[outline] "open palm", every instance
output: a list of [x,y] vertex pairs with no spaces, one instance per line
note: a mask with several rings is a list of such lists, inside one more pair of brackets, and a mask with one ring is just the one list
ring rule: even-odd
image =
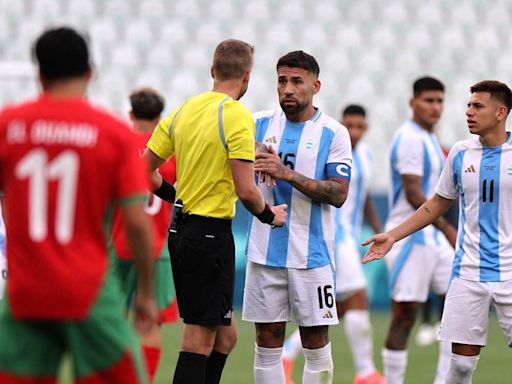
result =
[[370,244],[372,245],[363,258],[363,263],[366,263],[383,258],[392,247],[395,242],[395,239],[387,233],[381,233],[375,235],[371,237],[367,240],[362,243],[363,247]]

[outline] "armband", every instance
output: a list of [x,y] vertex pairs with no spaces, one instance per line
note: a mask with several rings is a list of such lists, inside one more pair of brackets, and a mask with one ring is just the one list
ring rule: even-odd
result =
[[270,206],[266,203],[265,202],[265,207],[263,211],[260,214],[256,215],[255,216],[263,223],[271,225],[273,221],[275,216],[273,212],[271,211]]
[[157,196],[163,200],[173,203],[175,199],[176,193],[176,192],[175,188],[164,179],[162,177],[162,183],[160,187],[152,193]]

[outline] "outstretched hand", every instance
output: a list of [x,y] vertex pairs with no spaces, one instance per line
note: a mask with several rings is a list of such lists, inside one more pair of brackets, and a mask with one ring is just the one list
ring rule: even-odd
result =
[[363,246],[372,245],[363,258],[363,263],[366,263],[383,258],[389,251],[392,247],[396,240],[386,232],[374,235],[367,240],[362,243]]

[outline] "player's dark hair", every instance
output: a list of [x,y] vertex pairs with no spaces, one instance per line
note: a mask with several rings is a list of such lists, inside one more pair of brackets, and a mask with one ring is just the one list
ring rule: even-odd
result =
[[218,44],[214,53],[213,62],[213,70],[215,78],[221,81],[237,79],[241,79],[245,73],[251,70],[253,63],[254,47],[251,45],[243,41],[234,39],[227,39]]
[[491,97],[497,100],[505,105],[507,109],[507,114],[509,113],[512,107],[512,93],[509,87],[505,84],[501,82],[493,80],[485,80],[475,84],[470,87],[470,93],[481,92],[486,92],[490,93]]
[[162,96],[156,91],[150,88],[143,88],[133,92],[129,97],[131,105],[133,116],[137,119],[148,120],[152,120],[159,118],[164,108],[164,100]]
[[425,91],[440,91],[444,92],[445,88],[442,82],[432,77],[423,77],[416,80],[413,84],[413,93],[414,97],[419,95]]
[[351,104],[351,105],[346,106],[343,111],[342,114],[343,117],[349,115],[360,115],[364,117],[366,117],[366,112],[364,108],[360,105],[355,104]]
[[304,69],[318,77],[320,71],[318,63],[314,57],[302,51],[292,51],[281,57],[279,59],[276,66],[276,70],[283,66],[294,68],[299,68]]
[[65,27],[46,30],[36,41],[33,47],[33,55],[38,62],[40,74],[48,81],[52,81],[84,76],[90,70],[89,53],[86,41],[81,35],[71,28]]

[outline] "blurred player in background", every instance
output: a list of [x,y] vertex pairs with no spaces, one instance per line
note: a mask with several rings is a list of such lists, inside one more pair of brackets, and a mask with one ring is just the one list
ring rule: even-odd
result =
[[143,206],[147,185],[147,173],[137,151],[136,141],[128,126],[106,112],[91,105],[84,98],[91,75],[88,50],[85,39],[69,27],[47,30],[37,40],[33,51],[39,65],[39,73],[43,94],[35,100],[4,109],[0,114],[0,188],[4,193],[9,275],[5,299],[0,310],[0,383],[54,383],[63,354],[69,351],[73,364],[75,376],[80,383],[146,383],[146,377],[131,329],[124,316],[118,284],[109,264],[105,226],[112,205],[120,207],[138,272],[138,289],[134,305],[138,329],[145,331],[151,327],[156,318],[156,307],[153,296],[151,249],[151,229]]
[[373,236],[365,243],[373,243],[365,258],[365,262],[380,258],[390,252],[395,242],[438,220],[459,196],[460,219],[451,282],[447,293],[440,331],[439,339],[452,344],[451,364],[445,383],[456,384],[469,384],[478,361],[481,348],[486,345],[490,309],[494,308],[500,325],[504,332],[509,346],[512,345],[512,241],[510,234],[510,213],[512,209],[512,201],[509,197],[512,192],[511,166],[512,162],[512,136],[506,129],[506,120],[512,106],[512,93],[508,86],[497,81],[483,81],[472,86],[466,113],[469,132],[479,136],[454,144],[435,189],[435,195],[397,226],[384,233]]
[[[382,354],[385,375],[389,384],[399,384],[403,382],[407,364],[407,342],[421,304],[427,300],[429,289],[440,295],[444,295],[447,291],[453,252],[452,247],[455,243],[456,231],[445,219],[439,218],[434,224],[399,242],[386,259],[392,299],[392,318]],[[436,79],[424,76],[413,83],[413,96],[410,102],[413,115],[395,134],[391,147],[391,189],[389,194],[390,208],[386,228],[392,228],[413,212],[434,194],[434,187],[440,175],[444,162],[444,156],[438,140],[433,131],[442,114],[444,99],[444,85]],[[446,374],[449,367],[450,344],[441,341],[435,383],[444,383]]]
[[[177,166],[177,181],[176,202],[182,202],[182,213],[176,210],[180,205],[176,204],[169,238],[169,244],[179,310],[184,322],[181,350],[174,376],[174,383],[209,384],[219,383],[227,356],[236,343],[237,336],[232,314],[235,262],[235,251],[231,225],[235,212],[235,203],[238,197],[249,211],[267,225],[282,226],[286,219],[286,207],[270,207],[265,201],[254,180],[254,159],[255,155],[254,124],[250,113],[238,100],[246,93],[253,64],[254,47],[240,40],[229,39],[220,43],[216,48],[211,69],[213,80],[213,89],[187,99],[160,122],[148,143],[145,155],[152,172],[161,166],[175,153]],[[159,189],[172,189],[163,182]]]
[[[168,229],[171,217],[172,205],[152,194],[148,198],[145,210],[151,219],[154,234],[153,245],[153,257],[155,261],[155,294],[160,313],[159,324],[155,324],[150,331],[143,335],[141,340],[143,353],[150,380],[152,381],[157,371],[161,353],[161,338],[160,323],[165,322],[172,322],[177,320],[176,305],[172,305],[174,297],[174,288],[169,253],[167,245]],[[163,97],[153,89],[143,88],[133,92],[130,96],[131,109],[130,116],[138,141],[138,153],[143,153],[147,143],[154,129],[160,120],[164,105]],[[120,211],[117,211],[114,216],[111,251],[120,277],[122,290],[126,300],[125,304],[127,309],[131,307],[133,298],[136,291],[136,273]],[[176,165],[175,158],[173,157],[159,169],[160,174],[171,184],[175,184],[176,174]]]
[[256,339],[254,373],[256,384],[285,383],[282,359],[286,322],[293,319],[299,326],[305,360],[303,384],[331,383],[333,379],[333,364],[327,326],[339,323],[334,304],[334,232],[332,206],[341,207],[347,196],[352,161],[350,139],[345,127],[313,106],[313,97],[320,90],[319,67],[314,57],[301,51],[293,51],[281,57],[277,64],[277,89],[281,108],[256,114],[256,141],[267,145],[271,153],[257,153],[255,171],[269,175],[275,182],[276,186],[260,183],[260,187],[266,199],[291,208],[286,225],[278,229],[272,229],[253,219],[250,226],[247,249],[247,269],[242,319],[256,323]]
[[[347,129],[351,140],[353,161],[349,191],[346,201],[341,208],[335,210],[336,240],[335,256],[336,260],[336,305],[339,317],[344,319],[344,328],[353,356],[356,373],[353,384],[378,384],[386,382],[381,374],[376,370],[373,360],[372,326],[371,328],[366,289],[366,279],[363,272],[359,247],[363,222],[363,217],[375,233],[380,233],[382,229],[375,207],[368,192],[372,169],[372,152],[368,145],[361,141],[368,128],[365,109],[359,105],[349,105],[342,111],[341,122]],[[287,383],[292,383],[291,377],[294,361],[301,349],[299,330],[298,330],[284,343],[283,360]]]
[[0,193],[0,300],[2,300],[4,293],[5,286],[7,277],[7,270],[6,249],[6,234],[2,207],[3,203],[3,197]]

